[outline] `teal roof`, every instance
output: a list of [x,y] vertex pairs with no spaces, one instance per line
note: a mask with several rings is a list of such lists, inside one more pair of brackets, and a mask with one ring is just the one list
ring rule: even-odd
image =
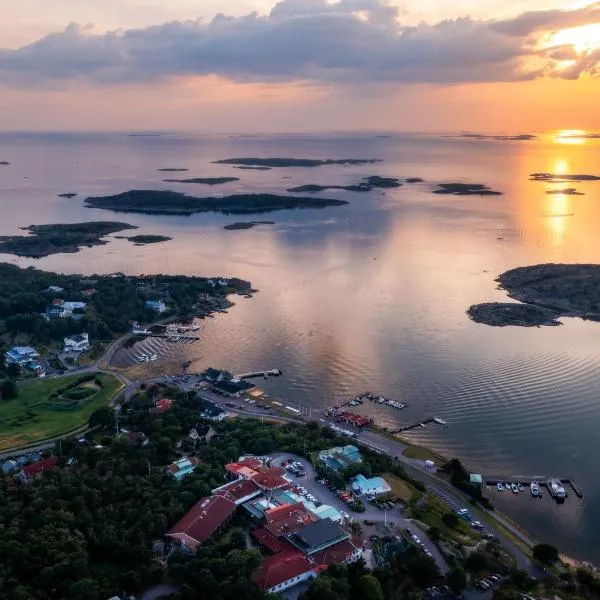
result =
[[321,519],[329,518],[335,521],[341,520],[341,514],[338,510],[331,506],[327,505],[322,505],[310,511]]

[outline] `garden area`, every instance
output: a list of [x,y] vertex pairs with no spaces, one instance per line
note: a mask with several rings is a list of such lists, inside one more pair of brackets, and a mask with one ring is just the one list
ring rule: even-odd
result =
[[40,379],[19,386],[18,397],[11,400],[3,400],[0,404],[0,451],[8,450],[64,434],[73,431],[86,424],[91,414],[97,409],[107,405],[123,387],[121,382],[113,376],[105,374],[88,374],[52,379]]

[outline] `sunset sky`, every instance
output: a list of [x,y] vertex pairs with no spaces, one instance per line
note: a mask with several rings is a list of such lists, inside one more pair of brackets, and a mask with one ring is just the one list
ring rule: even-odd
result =
[[600,2],[567,2],[559,0],[421,0],[413,2],[394,0],[281,0],[77,0],[0,0],[0,130],[144,130],[185,129],[214,132],[354,130],[382,130],[524,132],[553,129],[600,129]]

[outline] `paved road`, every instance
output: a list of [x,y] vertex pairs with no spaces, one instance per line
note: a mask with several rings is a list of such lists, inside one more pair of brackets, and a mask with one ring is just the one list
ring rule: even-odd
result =
[[283,461],[290,459],[303,463],[306,475],[295,479],[295,483],[302,486],[322,503],[332,506],[340,511],[347,512],[353,519],[393,524],[408,530],[419,538],[424,548],[430,552],[434,560],[443,574],[447,573],[449,569],[448,565],[444,558],[435,545],[422,530],[412,521],[403,517],[399,510],[383,511],[370,504],[365,502],[366,511],[362,513],[352,513],[346,504],[327,487],[319,483],[316,479],[317,475],[311,463],[304,458],[291,454],[284,453],[276,455],[273,465],[279,465]]

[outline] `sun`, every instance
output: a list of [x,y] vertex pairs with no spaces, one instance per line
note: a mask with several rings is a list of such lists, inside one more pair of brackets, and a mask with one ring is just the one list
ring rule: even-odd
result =
[[570,46],[579,54],[585,53],[595,49],[600,48],[600,23],[595,23],[562,30],[552,33],[544,41],[544,48],[549,49],[564,46]]

